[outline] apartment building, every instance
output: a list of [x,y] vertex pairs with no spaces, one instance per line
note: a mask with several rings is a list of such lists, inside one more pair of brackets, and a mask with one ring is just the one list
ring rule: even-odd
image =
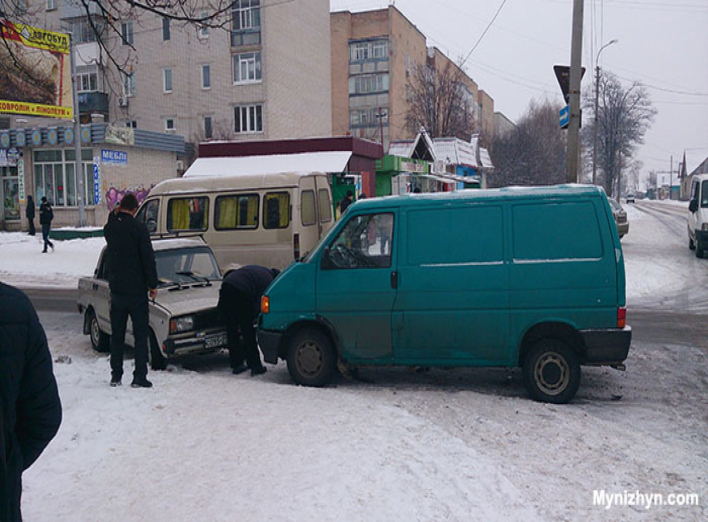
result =
[[331,136],[330,30],[328,0],[235,0],[227,17],[227,28],[196,27],[135,8],[109,23],[117,30],[105,31],[107,53],[98,45],[93,27],[108,27],[96,5],[92,2],[90,21],[79,0],[27,0],[34,10],[36,23],[49,30],[71,32],[77,43],[77,71],[79,75],[80,115],[86,123],[92,114],[102,114],[108,122],[140,129],[178,134],[193,142],[209,139],[256,140]]
[[[436,48],[427,48],[425,35],[394,6],[383,9],[356,13],[345,11],[331,13],[332,129],[334,135],[350,134],[356,137],[371,139],[383,143],[386,151],[391,141],[414,138],[420,129],[407,123],[407,115],[410,102],[410,84],[417,66],[424,66],[432,61],[449,62],[449,58]],[[475,118],[479,120],[476,127],[493,139],[494,125],[494,101],[465,73],[463,85],[469,95]]]

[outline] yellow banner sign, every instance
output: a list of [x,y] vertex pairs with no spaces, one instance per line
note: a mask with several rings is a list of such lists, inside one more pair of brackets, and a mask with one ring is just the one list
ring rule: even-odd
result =
[[73,118],[73,113],[69,35],[45,30],[0,19],[0,41],[4,42],[0,47],[0,113],[9,113],[40,117]]

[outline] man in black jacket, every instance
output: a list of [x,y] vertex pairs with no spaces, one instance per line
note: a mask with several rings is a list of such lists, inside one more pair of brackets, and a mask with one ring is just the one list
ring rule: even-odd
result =
[[123,358],[125,333],[128,316],[130,316],[133,325],[135,364],[132,387],[152,387],[152,383],[147,380],[147,370],[149,319],[148,296],[154,300],[157,294],[156,288],[158,283],[155,258],[148,231],[143,224],[133,219],[139,206],[135,195],[127,193],[122,199],[119,205],[109,216],[108,221],[104,228],[104,234],[107,244],[110,295],[111,299],[110,316],[112,333],[110,343],[112,375],[110,385],[120,386],[123,372]]
[[33,236],[36,234],[34,222],[35,214],[35,204],[31,195],[27,195],[27,200],[25,212],[28,221],[29,227],[29,235]]
[[52,368],[52,361],[45,334],[34,309],[28,298],[17,289],[0,283],[0,522],[15,522],[21,520],[20,503],[22,486],[21,473],[34,463],[58,431],[62,418],[61,404]]
[[49,239],[49,235],[53,218],[53,210],[45,195],[41,198],[40,213],[40,222],[42,229],[43,243],[44,241],[43,253],[47,253],[47,248],[48,246],[54,251],[54,244]]
[[[269,269],[265,267],[254,265],[248,265],[228,273],[223,280],[220,292],[218,307],[226,326],[231,368],[234,374],[239,374],[250,368],[252,377],[267,372],[261,362],[256,340],[256,331],[254,325],[260,311],[260,300],[264,292],[279,273],[279,269]],[[243,341],[238,336],[239,328]]]

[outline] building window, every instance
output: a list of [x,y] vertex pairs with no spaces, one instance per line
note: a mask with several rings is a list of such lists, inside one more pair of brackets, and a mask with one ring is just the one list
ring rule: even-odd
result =
[[204,135],[205,139],[212,139],[213,137],[212,123],[212,119],[210,116],[206,116],[203,120],[204,126]]
[[57,8],[57,0],[47,0],[46,6],[46,10],[49,11],[56,10]]
[[163,41],[169,41],[170,39],[170,19],[166,17],[162,17],[162,27]]
[[121,28],[122,44],[125,45],[131,45],[134,43],[133,36],[133,21],[128,21],[121,24]]
[[210,80],[210,64],[203,64],[201,67],[201,71],[202,89],[210,89],[211,85]]
[[[34,167],[35,195],[36,201],[40,201],[42,197],[46,196],[49,202],[56,207],[74,207],[78,205],[78,186],[75,174],[75,152],[72,148],[65,150],[34,150]],[[86,205],[94,205],[93,192],[93,161],[91,149],[82,149],[81,154],[82,158],[84,190],[83,195]]]
[[165,131],[175,131],[175,120],[172,118],[166,118],[165,121]]
[[233,55],[233,69],[234,83],[240,83],[257,82],[262,80],[261,55],[260,51],[253,53],[244,53]]
[[136,129],[137,127],[137,121],[135,120],[129,120],[125,122],[125,125],[126,127]]
[[164,68],[163,71],[163,93],[172,93],[172,68]]
[[77,88],[79,93],[95,92],[99,91],[98,74],[97,66],[77,66]]
[[123,94],[126,96],[134,96],[136,92],[135,76],[135,72],[126,73],[124,72],[120,74],[122,74],[122,80]]
[[94,16],[91,21],[86,17],[75,18],[66,22],[69,26],[69,31],[73,36],[74,43],[78,44],[91,42],[95,42],[97,39],[97,35],[103,35],[105,27],[104,21],[99,16]]
[[378,92],[384,92],[389,90],[389,74],[383,74],[363,75],[351,77],[349,79],[349,94],[366,94]]
[[[199,32],[199,37],[202,38],[208,38],[209,34],[209,28],[205,23],[201,25]],[[201,20],[205,20],[209,17],[209,13],[206,11],[202,11],[200,14]]]
[[[379,112],[379,108],[367,108],[369,109],[350,110],[350,127],[379,127],[379,122],[378,116]],[[387,109],[381,108],[382,120],[381,124],[384,126],[388,126]]]
[[256,45],[260,44],[260,31],[261,27],[260,12],[260,0],[235,0],[232,5],[232,21],[231,46]]
[[375,41],[355,42],[350,44],[350,62],[357,62],[375,60],[383,60],[388,59],[388,40],[377,40]]
[[235,133],[250,133],[263,132],[262,109],[262,104],[255,105],[237,106],[235,108]]

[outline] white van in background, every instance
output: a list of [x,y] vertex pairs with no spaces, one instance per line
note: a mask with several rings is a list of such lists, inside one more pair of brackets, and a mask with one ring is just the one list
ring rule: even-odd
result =
[[310,250],[333,224],[331,188],[326,174],[317,172],[303,173],[284,173],[272,174],[251,174],[220,176],[193,176],[163,181],[154,187],[139,209],[136,218],[145,223],[152,237],[178,237],[201,236],[212,249],[223,272],[232,264],[255,264],[282,269]]
[[687,220],[688,224],[689,248],[696,251],[697,258],[703,258],[708,247],[708,174],[694,175],[691,183],[689,207]]

